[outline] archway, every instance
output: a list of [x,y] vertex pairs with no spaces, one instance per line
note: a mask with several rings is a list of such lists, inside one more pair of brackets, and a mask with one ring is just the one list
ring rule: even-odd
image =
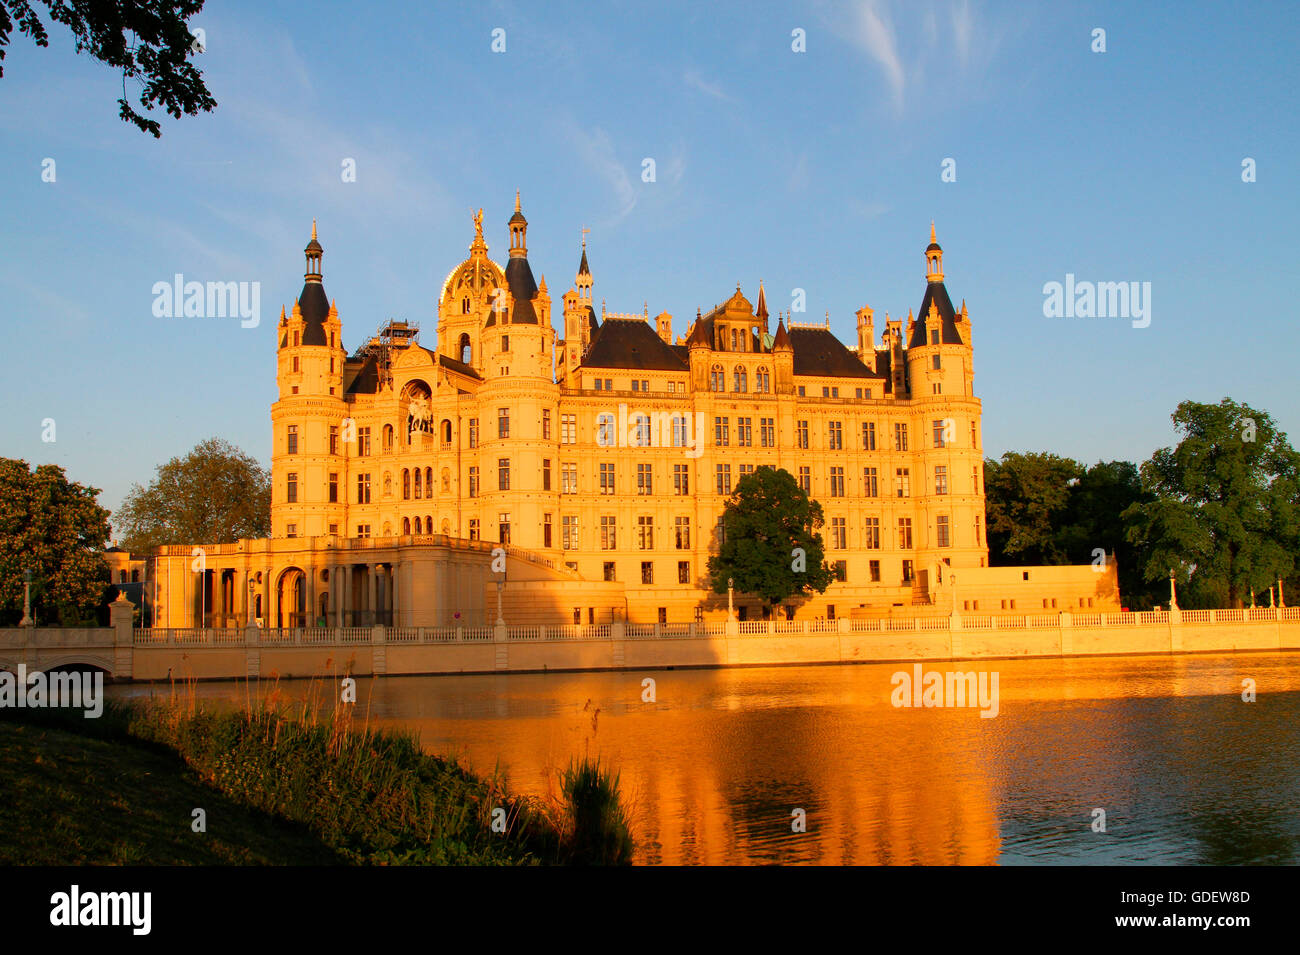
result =
[[280,628],[299,627],[306,626],[308,609],[306,576],[300,568],[291,567],[283,571],[278,580],[276,590],[276,626]]

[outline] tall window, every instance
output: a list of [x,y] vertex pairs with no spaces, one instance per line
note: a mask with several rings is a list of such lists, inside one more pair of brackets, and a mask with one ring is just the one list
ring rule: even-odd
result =
[[688,439],[688,418],[684,415],[678,415],[674,414],[671,419],[672,431],[672,447],[685,447]]
[[608,550],[616,549],[616,541],[617,537],[616,530],[616,518],[612,515],[605,515],[600,517],[600,542],[601,549]]
[[357,452],[358,456],[369,456],[371,452],[371,431],[370,427],[363,427],[357,429],[357,442],[358,448]]
[[832,466],[830,470],[830,497],[841,497],[845,496],[845,488],[844,467]]
[[545,492],[551,490],[551,459],[543,459],[542,466],[542,488]]
[[721,392],[725,390],[725,371],[721,365],[716,364],[711,368],[710,381],[710,390],[716,392]]
[[936,519],[936,542],[938,547],[946,547],[950,546],[949,518],[946,516],[938,516]]
[[508,458],[498,458],[498,490],[505,491],[510,489],[510,462]]
[[479,423],[477,418],[469,418],[468,437],[468,446],[472,449],[478,447],[479,429],[478,425]]
[[509,408],[498,408],[498,438],[503,439],[508,438],[510,434],[510,429]]
[[543,516],[543,548],[550,548],[552,545],[553,522],[551,513],[545,513]]
[[690,550],[690,518],[685,516],[675,517],[674,524],[675,547],[679,550]]
[[371,497],[370,473],[358,474],[357,483],[357,503],[370,503]]
[[679,584],[690,584],[690,561],[678,561],[678,580]]
[[810,467],[806,466],[799,466],[798,482],[800,487],[806,494],[811,494],[811,486]]
[[566,444],[575,444],[577,441],[577,426],[575,414],[563,414],[561,417],[561,443]]
[[944,432],[944,420],[932,420],[932,443],[934,448],[941,448],[945,447]]
[[910,473],[908,468],[896,468],[895,485],[896,497],[903,498],[910,496]]
[[543,440],[551,440],[551,413],[550,409],[542,409],[542,436]]
[[567,462],[561,464],[562,474],[562,493],[567,494],[576,494],[578,491],[578,474],[576,462]]
[[755,391],[759,393],[766,393],[770,392],[770,375],[769,370],[765,367],[761,367],[756,371],[755,378]]
[[498,519],[499,543],[507,545],[510,543],[511,529],[511,518],[509,512],[500,512]]
[[287,454],[298,454],[298,427],[295,425],[289,425],[287,428]]
[[864,486],[864,497],[877,497],[879,493],[878,486],[878,481],[877,468],[873,467],[866,467],[863,472]]
[[843,447],[842,432],[842,423],[838,421],[832,421],[828,423],[828,448],[831,450],[841,450]]
[[729,445],[729,418],[718,416],[715,419],[715,446],[721,447]]
[[865,519],[864,538],[864,548],[869,549],[880,549],[881,545],[880,526],[880,517],[869,517]]
[[863,449],[872,451],[876,450],[876,431],[874,422],[864,422],[862,426],[863,441]]
[[946,466],[935,466],[934,473],[934,493],[937,495],[948,493],[948,475]]
[[729,464],[719,464],[715,466],[716,488],[716,492],[720,495],[728,495],[732,492],[731,475],[731,469]]
[[904,451],[908,450],[908,444],[907,423],[895,423],[894,428],[895,442],[895,450],[900,451]]
[[973,421],[971,423],[971,444],[972,448],[978,448],[978,436],[977,438],[978,427],[977,422]]
[[480,540],[480,523],[478,519],[469,519],[469,534],[471,540]]
[[902,583],[912,583],[914,576],[913,565],[913,561],[909,559],[902,560]]
[[599,468],[600,480],[600,493],[606,495],[611,495],[616,493],[616,484],[615,463],[606,462],[600,464]]
[[330,472],[328,482],[328,503],[337,503],[339,490],[339,477],[337,472]]
[[615,415],[607,413],[601,413],[597,419],[597,444],[602,447],[610,447],[615,445]]
[[881,564],[880,560],[869,560],[869,574],[871,582],[881,582]]
[[287,494],[286,499],[288,503],[296,503],[298,498],[297,489],[297,472],[290,472],[287,476]]
[[678,495],[688,495],[690,491],[689,473],[688,466],[684,464],[674,464],[673,469],[674,493]]
[[776,448],[774,424],[774,418],[765,417],[760,419],[760,432],[761,446],[765,448]]
[[578,516],[572,515],[564,515],[562,518],[562,548],[566,550],[574,550],[579,548]]
[[639,516],[637,520],[638,526],[638,548],[642,550],[654,550],[654,537],[653,516]]
[[653,493],[652,486],[652,465],[648,463],[642,463],[637,465],[637,493],[640,495],[649,495]]
[[748,378],[746,371],[743,367],[738,366],[734,369],[733,376],[734,391],[738,393],[743,393],[749,391],[747,386]]
[[419,467],[414,470],[414,499],[421,499],[423,495],[422,490],[423,472]]
[[333,455],[338,453],[339,435],[339,430],[338,426],[330,426],[329,431],[329,453]]
[[641,564],[641,580],[642,584],[650,585],[654,583],[653,565],[653,561],[643,561]]
[[637,414],[634,419],[635,427],[635,446],[640,447],[646,447],[650,445],[650,419],[647,415],[641,414]]
[[468,488],[468,497],[475,498],[479,496],[480,484],[480,477],[478,465],[469,467]]
[[831,528],[832,548],[837,549],[845,549],[847,545],[846,517],[833,517],[831,520]]
[[976,516],[974,520],[974,525],[975,539],[977,546],[982,546],[981,535],[981,516]]
[[796,432],[796,446],[800,449],[809,449],[809,434],[808,421],[804,420],[797,421]]
[[913,545],[912,532],[912,518],[898,518],[898,537],[900,549],[911,549]]
[[972,485],[973,493],[978,494],[980,491],[980,467],[977,465],[972,467]]
[[737,445],[746,447],[752,446],[752,419],[748,417],[740,417],[738,420],[738,426],[737,430],[738,438]]

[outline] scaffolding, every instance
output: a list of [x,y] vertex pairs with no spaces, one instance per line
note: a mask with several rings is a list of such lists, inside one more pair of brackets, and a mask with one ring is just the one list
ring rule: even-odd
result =
[[418,324],[410,323],[389,318],[379,325],[374,336],[358,348],[352,357],[361,360],[371,358],[375,360],[380,388],[392,385],[391,365],[396,354],[417,343],[419,328]]

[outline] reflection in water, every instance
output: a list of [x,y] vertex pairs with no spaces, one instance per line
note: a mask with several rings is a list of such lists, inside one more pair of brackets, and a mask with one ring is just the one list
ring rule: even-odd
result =
[[[926,670],[997,669],[1001,699],[997,718],[981,719],[978,708],[894,708],[890,677],[909,664],[705,670],[391,678],[359,681],[359,717],[418,730],[427,749],[460,754],[474,769],[506,771],[512,788],[540,794],[553,789],[554,773],[575,756],[598,755],[618,768],[633,811],[639,863],[661,864],[820,863],[824,864],[1151,863],[1243,864],[1300,862],[1300,740],[1300,656],[1244,655],[926,663]],[[244,682],[200,684],[198,696],[243,705]],[[114,694],[135,697],[166,689],[120,685]],[[1258,702],[1241,701],[1244,678],[1256,680]],[[655,679],[656,703],[642,703],[642,679]],[[1105,809],[1107,832],[1092,832],[1093,809]],[[807,832],[792,832],[793,810],[806,811]],[[307,694],[308,682],[281,683],[290,697]]]

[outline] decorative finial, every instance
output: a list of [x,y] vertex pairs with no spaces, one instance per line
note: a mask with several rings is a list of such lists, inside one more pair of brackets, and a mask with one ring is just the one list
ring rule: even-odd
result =
[[317,223],[315,218],[313,218],[313,222],[312,229],[311,239],[316,240],[317,238]]
[[935,228],[934,220],[932,220],[931,227],[931,243],[937,243]]
[[516,198],[515,212],[521,212],[520,194],[520,190],[517,189]]
[[482,227],[483,211],[481,207],[476,211],[478,212],[473,214],[473,220],[475,224],[476,236],[482,236]]
[[584,225],[581,230],[582,234],[582,249],[585,251],[586,236],[591,230]]

